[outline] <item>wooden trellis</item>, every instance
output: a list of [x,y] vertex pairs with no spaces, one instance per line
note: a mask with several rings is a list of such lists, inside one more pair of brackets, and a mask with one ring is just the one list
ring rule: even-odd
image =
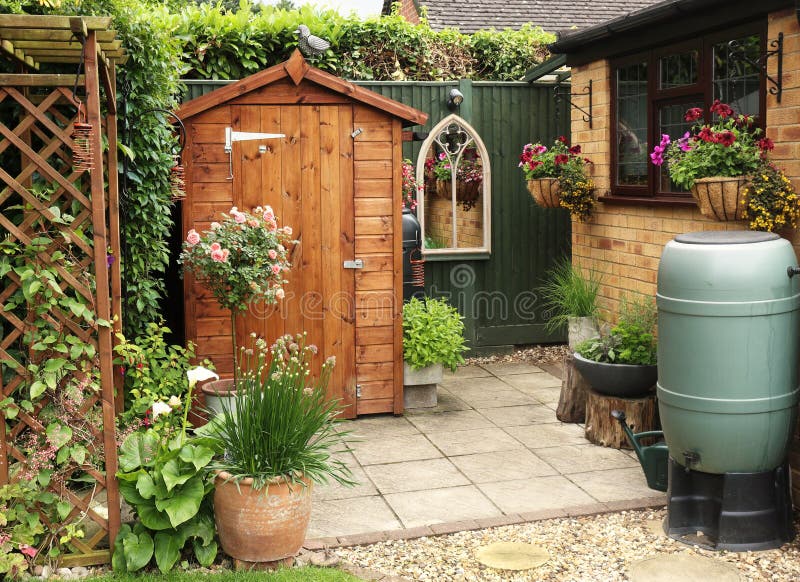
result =
[[[115,427],[115,381],[112,360],[113,330],[118,329],[121,299],[119,261],[119,237],[116,147],[111,147],[103,154],[103,135],[107,144],[116,144],[115,63],[124,56],[108,18],[10,15],[0,15],[0,54],[18,64],[23,73],[0,75],[0,155],[4,161],[0,171],[0,239],[29,250],[26,260],[52,272],[61,293],[72,293],[92,308],[98,320],[88,321],[79,314],[51,305],[36,304],[36,294],[27,293],[27,303],[0,310],[0,402],[9,396],[18,401],[30,392],[31,374],[26,366],[52,355],[46,350],[37,355],[29,340],[37,324],[68,333],[93,347],[95,355],[89,359],[99,374],[99,390],[85,396],[75,414],[99,423],[85,422],[85,431],[91,442],[86,459],[76,461],[75,472],[92,477],[93,484],[78,489],[61,480],[50,481],[48,489],[73,506],[61,524],[47,524],[56,529],[65,523],[96,523],[86,538],[72,541],[74,552],[64,562],[85,564],[106,562],[120,523]],[[30,410],[15,408],[13,418],[0,410],[0,484],[24,478],[22,469],[33,464],[31,448],[24,445],[29,435],[43,437],[46,427],[42,417],[60,397],[59,390],[81,373],[73,371],[71,380],[66,373]],[[76,146],[75,125],[80,101],[86,122],[94,127],[86,144],[93,154],[93,170],[73,165]],[[24,283],[13,269],[1,276],[0,307],[18,297]],[[74,63],[83,63],[81,74],[36,74],[41,63]],[[100,84],[105,92],[107,115],[101,115]],[[68,255],[68,260],[59,260],[60,251]],[[102,491],[106,502],[97,503]],[[76,100],[75,87],[83,94]]]

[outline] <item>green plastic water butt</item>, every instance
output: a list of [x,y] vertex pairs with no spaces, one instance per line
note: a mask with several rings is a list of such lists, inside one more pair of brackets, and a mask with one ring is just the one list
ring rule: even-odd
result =
[[658,359],[658,395],[660,416],[670,454],[682,466],[708,473],[769,471],[783,463],[795,423],[798,399],[798,372],[800,277],[788,277],[787,268],[798,263],[790,243],[772,233],[738,231],[734,232],[704,232],[679,235],[665,247],[659,267],[657,300],[659,340]]

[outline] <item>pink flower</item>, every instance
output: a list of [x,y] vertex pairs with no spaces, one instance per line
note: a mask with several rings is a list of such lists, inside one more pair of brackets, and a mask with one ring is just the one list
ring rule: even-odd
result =
[[223,261],[227,261],[228,257],[230,253],[229,249],[222,249],[223,256],[222,259]]
[[281,268],[279,265],[275,264],[276,265],[272,265],[271,269],[274,275],[280,274]]
[[216,262],[225,262],[227,258],[226,252],[221,249],[218,249],[211,252],[211,258]]
[[231,215],[233,215],[239,212],[238,209],[239,208],[235,206],[233,207],[232,207],[229,213]]
[[247,223],[250,227],[254,227],[254,228],[258,226],[258,221],[254,219],[252,219],[247,222]]
[[268,252],[268,255],[271,260],[275,260],[277,257],[277,253],[274,249],[270,249]]
[[201,239],[200,235],[199,235],[195,229],[191,229],[187,235],[187,242],[191,245],[195,245],[199,243]]
[[283,230],[287,236],[292,236],[293,232],[292,228],[290,226],[286,226]]
[[37,550],[34,548],[26,544],[22,544],[21,546],[20,544],[20,552],[27,556],[31,558],[35,557],[37,554]]
[[276,290],[275,295],[276,298],[281,300],[284,299],[285,295],[284,289],[280,288]]
[[243,213],[238,212],[234,213],[233,212],[233,217],[236,223],[237,223],[241,224],[246,222],[246,217]]
[[547,147],[543,145],[539,145],[534,148],[533,153],[537,155],[540,155],[546,152],[547,152]]
[[221,246],[219,243],[215,242],[210,245],[210,251],[212,252],[221,250]]
[[212,222],[210,226],[212,230],[220,229],[221,225],[220,223],[215,221],[216,222]]
[[273,220],[269,220],[267,221],[266,222],[267,226],[270,231],[271,232],[275,232],[277,229],[277,223]]
[[266,221],[270,221],[274,220],[275,216],[273,210],[270,206],[267,206],[263,213],[263,219]]

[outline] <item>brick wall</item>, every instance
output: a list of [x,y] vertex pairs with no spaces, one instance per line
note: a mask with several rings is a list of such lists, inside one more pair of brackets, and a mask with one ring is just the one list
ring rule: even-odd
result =
[[[572,222],[573,259],[576,263],[605,273],[601,294],[601,305],[613,320],[617,311],[621,294],[635,292],[655,296],[658,264],[664,245],[678,233],[705,230],[735,230],[747,227],[741,222],[722,223],[705,219],[695,207],[649,207],[598,203],[593,219],[586,223]],[[776,39],[779,32],[784,33],[783,92],[781,103],[773,95],[767,95],[767,135],[776,143],[772,158],[786,173],[800,192],[800,28],[794,9],[788,9],[769,15],[768,40]],[[592,171],[598,194],[606,194],[610,188],[610,69],[607,60],[572,68],[572,89],[579,93],[588,83],[590,78],[593,82],[593,129],[589,128],[581,112],[573,108],[571,113],[572,129],[572,142],[581,144],[585,153],[594,163]],[[797,432],[791,448],[790,457],[793,467],[800,467],[800,432]],[[793,243],[796,251],[800,250],[800,237],[795,230],[788,229],[779,233]],[[800,505],[800,470],[793,470],[794,495],[795,503]],[[773,76],[778,72],[775,58],[769,60],[769,74]],[[588,104],[586,97],[576,97],[576,103],[585,109]]]
[[401,0],[399,14],[406,20],[411,23],[416,24],[420,22],[419,16],[416,5],[413,0]]
[[[451,201],[439,198],[426,199],[425,209],[426,233],[445,246],[450,246],[452,235],[452,225],[451,218],[452,210]],[[483,246],[482,200],[479,199],[478,203],[469,210],[465,210],[460,202],[456,206],[457,239],[459,248],[474,247],[479,247]]]

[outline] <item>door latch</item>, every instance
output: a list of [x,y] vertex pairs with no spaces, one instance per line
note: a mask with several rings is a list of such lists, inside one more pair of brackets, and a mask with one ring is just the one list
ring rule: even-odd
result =
[[343,263],[343,268],[348,269],[361,269],[364,267],[364,263],[362,259],[357,259],[355,260],[345,260]]

